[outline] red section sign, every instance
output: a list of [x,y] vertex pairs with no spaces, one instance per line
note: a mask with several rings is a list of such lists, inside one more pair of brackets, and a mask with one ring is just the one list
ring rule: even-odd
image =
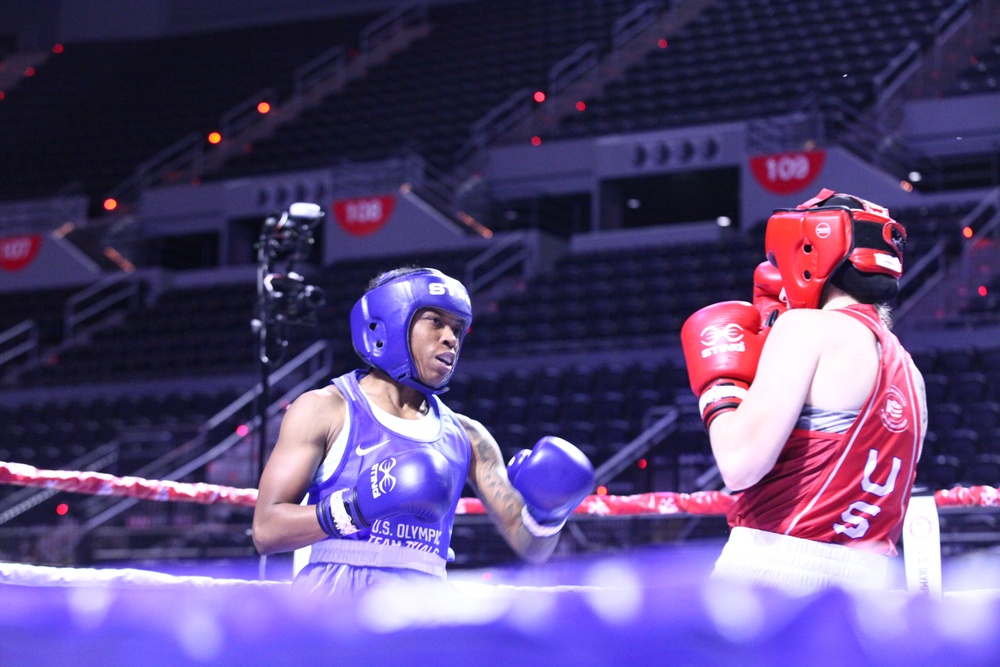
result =
[[751,171],[759,184],[771,193],[785,195],[800,191],[814,181],[825,163],[825,151],[783,153],[751,157],[750,162]]
[[0,269],[10,272],[20,271],[28,266],[34,259],[41,245],[42,240],[40,235],[23,235],[11,237],[0,238]]
[[341,227],[348,233],[355,236],[364,236],[372,234],[381,229],[391,216],[395,205],[395,197],[390,195],[339,200],[334,202],[333,207],[336,219]]

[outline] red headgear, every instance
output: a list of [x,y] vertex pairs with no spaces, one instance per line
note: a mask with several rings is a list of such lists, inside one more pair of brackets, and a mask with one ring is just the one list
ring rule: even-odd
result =
[[899,279],[902,274],[902,252],[906,237],[905,229],[889,216],[887,209],[850,195],[840,194],[824,188],[818,195],[793,209],[777,209],[767,222],[765,238],[766,257],[779,271],[790,308],[817,308],[826,282],[844,262],[848,261],[861,272],[884,274]]

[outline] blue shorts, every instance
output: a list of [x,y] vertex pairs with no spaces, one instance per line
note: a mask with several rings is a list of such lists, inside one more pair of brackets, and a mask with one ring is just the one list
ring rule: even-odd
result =
[[390,568],[363,566],[356,566],[339,563],[307,563],[296,575],[292,583],[293,589],[310,594],[339,598],[352,598],[372,588],[379,586],[416,582],[427,583],[437,583],[443,586],[448,586],[446,579],[419,571],[405,568]]

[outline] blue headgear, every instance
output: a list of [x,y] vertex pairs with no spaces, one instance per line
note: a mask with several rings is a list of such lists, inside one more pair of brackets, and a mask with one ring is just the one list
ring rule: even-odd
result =
[[444,391],[452,374],[438,387],[432,387],[421,382],[410,350],[409,337],[410,325],[414,315],[420,308],[433,308],[462,319],[464,324],[459,334],[459,353],[466,333],[472,321],[471,302],[466,288],[458,281],[434,269],[419,269],[389,279],[366,292],[353,307],[350,318],[353,346],[360,357],[368,364],[383,371],[396,381],[426,393],[436,394]]

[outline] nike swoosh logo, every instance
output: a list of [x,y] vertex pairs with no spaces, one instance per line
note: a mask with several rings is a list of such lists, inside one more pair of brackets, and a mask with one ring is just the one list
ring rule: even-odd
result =
[[363,456],[376,450],[385,445],[390,443],[390,440],[385,440],[373,446],[364,448],[358,445],[356,449],[356,454],[359,456]]

